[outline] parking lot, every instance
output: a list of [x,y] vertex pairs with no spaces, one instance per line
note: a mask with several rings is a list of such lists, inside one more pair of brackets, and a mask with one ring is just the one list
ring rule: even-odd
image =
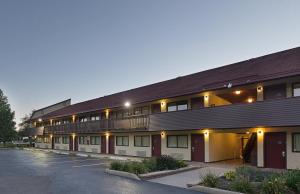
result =
[[20,150],[10,149],[12,150],[0,150],[0,191],[4,194],[19,194],[24,193],[39,194],[43,193],[64,194],[68,193],[75,194],[90,193],[88,194],[99,193],[107,194],[111,193],[134,194],[148,194],[172,193],[185,194],[200,193],[175,187],[144,181],[138,181],[106,174],[105,171],[110,161],[107,159],[103,159],[89,158],[57,154],[38,151]]

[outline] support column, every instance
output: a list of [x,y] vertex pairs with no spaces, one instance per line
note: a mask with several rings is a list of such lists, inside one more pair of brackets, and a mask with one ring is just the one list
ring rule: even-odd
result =
[[207,94],[205,95],[204,96],[204,107],[210,107],[209,98],[211,97]]
[[293,88],[292,83],[287,83],[287,87],[286,92],[287,92],[286,97],[288,98],[293,97]]
[[109,152],[109,133],[106,133],[106,154],[110,153]]
[[167,105],[166,101],[161,101],[161,112],[167,112]]
[[209,133],[210,132],[206,131],[204,133],[204,153],[205,151],[204,158],[204,162],[208,162],[210,161],[209,156],[209,148],[210,150],[209,145]]
[[264,167],[264,131],[260,129],[257,132],[257,166],[260,167]]

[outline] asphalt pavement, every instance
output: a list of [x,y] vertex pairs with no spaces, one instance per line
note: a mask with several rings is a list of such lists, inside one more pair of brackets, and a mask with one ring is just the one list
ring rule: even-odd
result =
[[109,164],[110,161],[106,159],[89,158],[36,151],[9,149],[0,149],[0,194],[68,194],[143,194],[163,194],[167,193],[178,194],[200,194],[198,192],[171,186],[144,181],[133,180],[121,177],[110,175],[105,173],[105,169]]

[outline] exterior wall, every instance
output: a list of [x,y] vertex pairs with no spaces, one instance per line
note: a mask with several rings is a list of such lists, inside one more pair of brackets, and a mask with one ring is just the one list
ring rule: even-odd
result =
[[231,103],[222,98],[219,97],[215,95],[210,95],[209,98],[209,103],[210,105],[214,104],[216,106],[228,105],[231,104]]
[[[117,133],[119,134],[114,134],[115,138],[115,154],[118,155],[138,156],[141,157],[151,157],[151,146],[152,148],[151,141],[151,134],[149,133]],[[149,135],[150,137],[150,146],[148,147],[135,147],[134,144],[134,136],[136,135]],[[129,136],[129,145],[127,146],[117,146],[116,143],[116,136]]]
[[[93,145],[89,144],[89,146],[86,141],[85,144],[79,144],[79,138],[78,141],[78,151],[87,152],[97,153],[101,153],[101,137],[102,136],[98,135],[100,137],[100,141],[99,145]],[[85,136],[88,137],[89,140],[90,138],[90,136]],[[81,136],[80,134],[79,136]],[[86,135],[82,135],[84,136]],[[95,134],[94,136],[96,136]]]
[[60,143],[54,143],[54,149],[61,150],[69,150],[69,144],[62,144],[62,137],[58,137],[60,138]]
[[213,132],[206,135],[205,140],[205,146],[208,147],[204,150],[207,152],[205,156],[205,162],[212,162],[225,160],[239,158],[240,141],[240,137],[237,134],[233,133],[213,133]]
[[287,169],[296,169],[300,168],[300,162],[299,164],[300,158],[300,153],[294,152],[292,152],[292,133],[295,132],[300,132],[300,128],[298,127],[296,128],[264,128],[259,130],[262,130],[264,132],[260,136],[258,133],[258,137],[257,146],[258,146],[257,165],[259,167],[264,167],[264,143],[263,141],[265,132],[286,132],[287,133],[286,148]]
[[[191,160],[191,132],[189,131],[178,132],[174,131],[167,131],[166,133],[165,131],[165,136],[161,138],[161,154],[164,155],[169,155],[175,158],[185,160]],[[167,135],[188,135],[188,148],[168,148],[167,145]]]
[[35,147],[38,148],[51,149],[51,143],[35,143]]

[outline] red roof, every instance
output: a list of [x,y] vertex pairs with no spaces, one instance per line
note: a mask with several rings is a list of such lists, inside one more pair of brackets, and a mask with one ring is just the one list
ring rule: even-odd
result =
[[128,100],[133,104],[141,103],[161,99],[197,93],[210,90],[223,88],[230,83],[234,86],[247,84],[291,76],[300,75],[300,47],[295,48],[279,52],[256,58],[224,66],[217,68],[196,73],[157,83],[137,88],[90,100],[75,104],[53,112],[45,116],[45,118],[53,118],[88,112],[123,106],[123,103]]

